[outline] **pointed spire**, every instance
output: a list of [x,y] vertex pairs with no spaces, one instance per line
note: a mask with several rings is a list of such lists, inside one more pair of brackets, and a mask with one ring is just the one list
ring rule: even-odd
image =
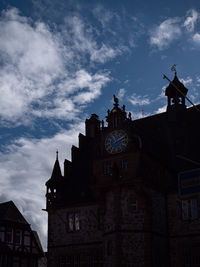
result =
[[51,179],[59,178],[62,177],[60,166],[58,158],[58,149],[56,152],[56,159],[53,169],[51,177]]
[[62,182],[62,177],[63,179],[60,166],[58,158],[58,149],[56,152],[56,158],[53,169],[51,176],[51,178],[46,182],[46,186],[49,187],[54,187],[58,185]]

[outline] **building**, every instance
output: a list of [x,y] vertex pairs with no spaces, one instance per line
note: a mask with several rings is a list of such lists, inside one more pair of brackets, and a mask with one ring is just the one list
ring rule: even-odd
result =
[[31,230],[30,226],[12,201],[7,201],[9,202],[0,203],[0,267],[41,267],[45,266],[45,259],[43,251],[37,232]]
[[200,145],[199,139],[200,133],[200,106],[186,108],[185,101],[188,89],[181,83],[176,73],[173,82],[169,84],[165,91],[167,99],[167,108],[166,112],[132,121],[131,114],[126,113],[125,106],[119,107],[118,99],[114,96],[114,105],[112,109],[107,111],[106,126],[94,113],[85,123],[85,135],[79,133],[79,147],[72,146],[72,161],[64,160],[64,174],[62,174],[57,156],[51,177],[46,183],[47,190],[46,197],[46,209],[48,213],[48,267],[63,266],[146,267],[195,267],[200,266],[200,226],[199,222],[200,210],[199,179]]

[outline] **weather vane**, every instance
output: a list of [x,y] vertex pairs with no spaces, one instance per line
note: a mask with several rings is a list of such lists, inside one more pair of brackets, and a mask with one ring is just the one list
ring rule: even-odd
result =
[[175,72],[175,76],[177,73],[176,68],[176,64],[175,64],[171,67],[171,71]]

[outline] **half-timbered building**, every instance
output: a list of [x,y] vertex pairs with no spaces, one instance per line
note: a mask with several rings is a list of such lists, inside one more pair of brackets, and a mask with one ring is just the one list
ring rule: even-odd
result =
[[0,203],[0,267],[39,267],[45,266],[45,259],[44,254],[37,232],[33,231],[28,223],[12,201]]

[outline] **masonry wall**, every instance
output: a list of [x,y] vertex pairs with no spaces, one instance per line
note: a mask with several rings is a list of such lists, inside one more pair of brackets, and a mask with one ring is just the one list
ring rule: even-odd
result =
[[[49,248],[48,249],[48,267],[52,267],[59,266],[59,263],[62,259],[62,257],[74,257],[73,261],[77,259],[78,260],[86,261],[88,260],[93,261],[89,258],[94,256],[100,258],[102,257],[102,237],[100,229],[99,231],[98,215],[98,211],[97,206],[93,205],[87,206],[78,206],[64,209],[60,209],[55,211],[49,211],[48,239]],[[80,214],[80,231],[69,232],[68,227],[68,222],[67,215],[74,212]],[[82,259],[79,258],[82,257]]]
[[[196,266],[200,263],[200,257],[199,259],[200,251],[200,226],[199,222],[200,208],[199,204],[200,202],[200,195],[194,195],[182,197],[179,196],[178,191],[168,195],[168,209],[170,244],[170,249],[171,267]],[[186,200],[189,199],[197,199],[197,218],[193,220],[192,218],[186,219],[184,221],[182,214],[182,200]],[[190,207],[189,210],[190,213]]]
[[[104,221],[104,247],[107,248],[104,259],[105,259],[105,266],[135,266],[133,267],[151,266],[151,250],[152,240],[151,223],[151,219],[148,207],[148,203],[143,191],[136,192],[136,186],[130,186],[115,188],[115,190],[108,192],[106,198],[106,209]],[[135,201],[137,202],[137,207],[135,211],[131,205],[131,201]],[[109,254],[108,248],[109,244],[112,244],[112,253]]]

